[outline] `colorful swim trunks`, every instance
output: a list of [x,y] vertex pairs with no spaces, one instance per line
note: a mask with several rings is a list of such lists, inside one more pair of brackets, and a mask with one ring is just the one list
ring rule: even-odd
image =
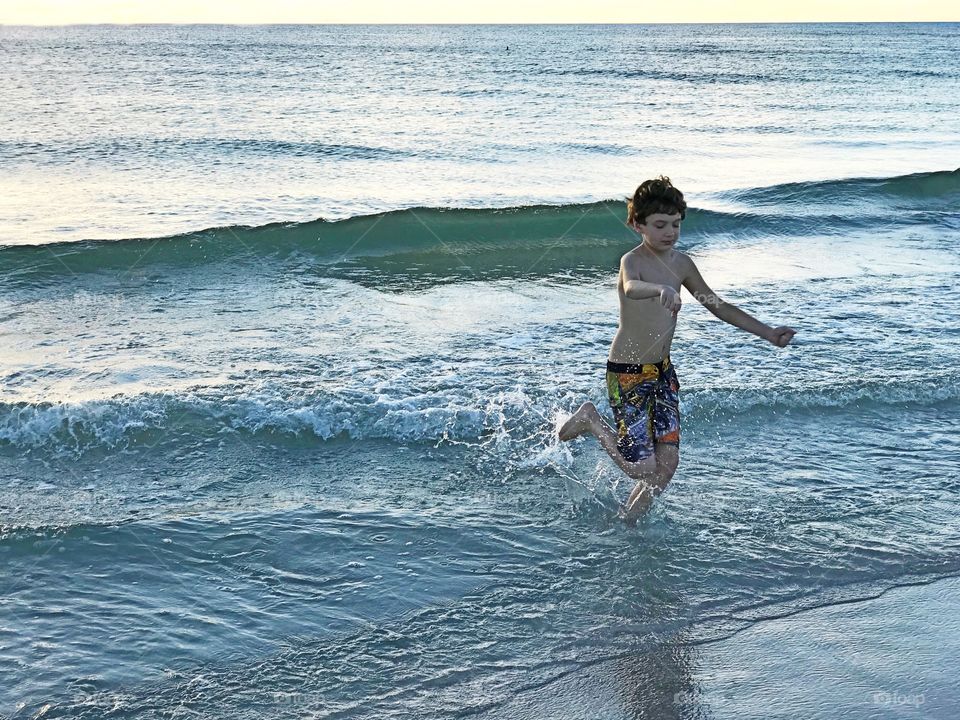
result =
[[655,443],[680,445],[679,381],[672,364],[668,358],[658,363],[641,365],[607,362],[606,382],[618,436],[618,451],[628,462],[636,462],[653,455]]

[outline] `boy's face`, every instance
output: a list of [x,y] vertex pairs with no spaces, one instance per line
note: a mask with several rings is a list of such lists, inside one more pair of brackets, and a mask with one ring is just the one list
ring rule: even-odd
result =
[[647,216],[645,224],[635,223],[635,229],[642,234],[646,243],[655,251],[665,251],[674,246],[680,236],[681,217],[680,213],[670,214],[656,213]]

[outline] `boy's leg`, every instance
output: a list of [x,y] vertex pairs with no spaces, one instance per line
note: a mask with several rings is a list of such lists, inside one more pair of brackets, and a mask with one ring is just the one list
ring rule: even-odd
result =
[[637,518],[647,510],[655,497],[663,492],[675,472],[679,462],[679,446],[671,444],[658,443],[655,447],[656,470],[649,477],[639,478],[636,486],[621,510],[620,517],[629,525],[635,524]]
[[571,418],[564,423],[558,434],[561,441],[568,441],[585,434],[593,434],[607,453],[622,470],[637,483],[618,515],[629,525],[634,525],[638,517],[648,509],[654,498],[664,490],[675,472],[679,461],[679,446],[667,443],[656,443],[654,454],[638,462],[627,461],[620,453],[617,444],[617,434],[603,419],[592,402],[583,404]]
[[616,432],[605,422],[593,402],[586,402],[564,424],[560,429],[558,434],[561,441],[568,441],[585,434],[590,434],[597,438],[603,448],[615,463],[630,477],[637,480],[652,479],[657,475],[657,461],[654,455],[638,462],[627,461],[620,453],[617,444],[618,438]]
[[658,380],[657,399],[653,407],[651,419],[655,434],[654,452],[656,460],[656,475],[646,486],[642,480],[631,494],[621,515],[630,524],[649,507],[655,497],[662,493],[673,476],[679,463],[680,420],[678,391],[679,384],[672,368]]

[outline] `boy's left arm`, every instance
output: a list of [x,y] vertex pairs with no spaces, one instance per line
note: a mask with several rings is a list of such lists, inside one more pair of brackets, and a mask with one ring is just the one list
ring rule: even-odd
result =
[[797,332],[788,326],[769,327],[734,305],[724,301],[710,289],[703,279],[692,259],[685,256],[686,266],[682,284],[693,296],[713,314],[720,319],[741,329],[756,335],[779,347],[785,347]]

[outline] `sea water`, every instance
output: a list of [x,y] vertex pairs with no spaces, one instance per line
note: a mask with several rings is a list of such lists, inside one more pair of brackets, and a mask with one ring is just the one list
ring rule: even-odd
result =
[[[953,664],[960,634],[949,613],[960,565],[957,489],[960,464],[960,24],[626,26],[200,26],[0,28],[0,337],[0,717],[775,717],[867,718],[914,711],[945,718],[958,701],[955,685],[919,668]],[[717,293],[766,322],[797,328],[795,343],[782,350],[722,323],[685,294],[672,353],[680,377],[683,432],[680,467],[668,490],[633,531],[613,517],[631,485],[592,439],[558,443],[556,426],[586,399],[608,413],[602,373],[617,321],[616,264],[639,240],[625,225],[625,199],[642,179],[665,173],[685,192],[690,206],[679,242]],[[796,633],[802,668],[819,668],[825,684],[779,693],[775,673],[787,645],[774,632]],[[938,638],[923,658],[904,661],[929,624]],[[908,601],[905,586],[941,589]],[[852,621],[885,617],[855,634]]]

